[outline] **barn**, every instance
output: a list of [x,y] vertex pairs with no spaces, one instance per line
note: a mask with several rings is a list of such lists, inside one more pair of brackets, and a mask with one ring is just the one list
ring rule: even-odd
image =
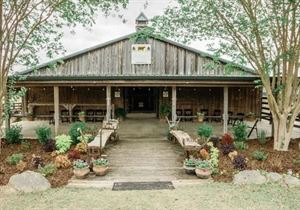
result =
[[249,115],[260,116],[261,108],[261,89],[255,88],[254,81],[259,78],[257,73],[246,67],[233,65],[230,61],[223,59],[215,59],[212,55],[162,37],[150,36],[141,36],[143,29],[149,21],[142,12],[136,20],[136,32],[63,57],[27,70],[20,73],[26,79],[18,81],[17,86],[27,88],[27,92],[22,101],[23,115],[30,115],[39,119],[53,119],[56,133],[60,123],[78,120],[78,114],[85,111],[86,121],[97,122],[106,119],[116,118],[120,112],[133,113],[153,113],[157,118],[161,117],[162,109],[170,109],[169,117],[173,122],[180,118],[187,120],[193,120],[200,112],[205,114],[206,119],[223,122],[224,132],[227,132],[228,117],[238,116],[242,117]]

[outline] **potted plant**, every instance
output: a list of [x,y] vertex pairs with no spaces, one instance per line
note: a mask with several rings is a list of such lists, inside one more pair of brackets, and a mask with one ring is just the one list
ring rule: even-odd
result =
[[80,159],[75,161],[74,160],[73,167],[73,172],[76,178],[81,179],[86,178],[90,171],[89,166],[86,162]]
[[201,112],[197,112],[197,121],[201,123],[205,120],[204,119],[205,113]]
[[246,114],[246,120],[251,121],[255,121],[256,117],[255,119],[255,113],[251,112],[250,112]]
[[126,112],[124,108],[118,108],[115,110],[116,116],[119,120],[119,121],[123,121],[124,120],[126,116]]
[[165,118],[169,116],[171,112],[171,106],[168,104],[161,104],[160,107],[159,111],[160,119],[160,120],[165,121]]
[[185,170],[186,174],[193,175],[195,174],[196,163],[196,159],[192,158],[188,159],[187,158],[184,162],[184,166],[183,167]]
[[81,122],[85,122],[85,112],[83,111],[81,111],[78,113],[79,119]]
[[106,175],[107,172],[109,168],[108,167],[109,163],[107,159],[101,158],[97,159],[96,159],[92,161],[93,165],[93,171],[95,172],[96,176],[102,176]]
[[27,117],[28,122],[29,121],[33,121],[34,117],[32,112],[28,112]]
[[203,160],[196,162],[196,167],[195,172],[198,178],[205,179],[209,178],[211,176],[212,172],[210,164],[208,161],[201,161]]

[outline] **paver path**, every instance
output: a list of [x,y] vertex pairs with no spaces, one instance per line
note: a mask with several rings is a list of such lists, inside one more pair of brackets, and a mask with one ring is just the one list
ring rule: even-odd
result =
[[99,180],[142,181],[167,181],[181,179],[194,179],[197,177],[186,175],[182,168],[182,162],[184,157],[183,150],[179,145],[169,141],[166,138],[168,129],[167,124],[156,119],[150,115],[143,114],[145,115],[132,115],[125,121],[120,123],[120,127],[119,131],[120,139],[118,143],[114,144],[108,144],[106,151],[106,153],[110,162],[111,170],[105,177],[100,177],[92,178]]

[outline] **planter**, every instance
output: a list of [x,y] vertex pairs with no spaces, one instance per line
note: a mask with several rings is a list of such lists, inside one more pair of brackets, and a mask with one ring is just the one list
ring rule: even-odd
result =
[[205,169],[197,168],[196,167],[195,172],[198,178],[203,179],[207,179],[211,176],[212,172],[210,169]]
[[83,179],[87,177],[90,171],[89,167],[85,167],[87,168],[77,169],[79,168],[74,168],[73,171],[74,174],[77,179]]
[[183,167],[185,171],[186,174],[191,175],[195,175],[195,167],[188,166],[184,165]]
[[197,116],[197,121],[201,123],[204,121],[204,117],[202,116]]
[[94,171],[96,176],[103,176],[107,174],[109,168],[105,166],[93,166],[93,171]]

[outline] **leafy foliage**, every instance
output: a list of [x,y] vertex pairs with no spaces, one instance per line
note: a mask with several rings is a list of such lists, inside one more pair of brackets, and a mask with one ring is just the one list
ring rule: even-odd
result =
[[54,152],[52,151],[56,150],[56,142],[52,139],[48,140],[43,146],[42,144],[42,149],[46,152]]
[[235,158],[234,156],[233,162],[232,162],[234,166],[235,169],[241,170],[245,170],[247,166],[247,162],[245,158],[243,156],[239,155],[238,154]]
[[42,126],[44,127],[40,127],[36,129],[36,132],[37,138],[40,143],[41,144],[43,145],[47,143],[51,138],[51,129],[50,127]]
[[267,142],[266,133],[263,129],[262,131],[258,132],[258,141],[261,145],[265,145]]
[[85,161],[81,160],[76,160],[75,162],[74,160],[73,167],[77,169],[81,169],[89,167],[89,166]]
[[13,154],[7,158],[7,162],[11,165],[17,165],[23,158],[23,154],[17,153],[18,154]]
[[56,139],[56,149],[57,149],[59,154],[63,154],[67,152],[70,148],[72,143],[71,137],[66,135],[58,135],[60,136],[56,136],[55,141]]
[[256,160],[263,161],[267,159],[268,158],[268,154],[267,154],[262,151],[257,150],[252,153],[252,157],[256,159]]
[[224,145],[228,145],[228,144],[232,145],[233,143],[233,139],[230,134],[227,133],[222,136],[221,144]]
[[127,113],[126,114],[126,110],[123,108],[118,108],[115,110],[115,114],[117,118],[121,117],[125,118]]
[[107,167],[109,165],[109,161],[108,160],[103,158],[101,158],[93,160],[93,165],[96,166],[102,166]]
[[211,166],[209,162],[207,161],[202,160],[198,160],[196,163],[196,168],[203,169],[211,169]]
[[217,136],[214,136],[210,137],[210,139],[211,143],[212,142],[214,147],[218,147],[218,146],[220,142],[220,138]]
[[247,126],[244,122],[240,122],[240,120],[233,128],[234,141],[236,141],[243,142],[247,140]]
[[48,164],[44,166],[39,166],[38,171],[40,173],[44,176],[46,177],[52,175],[56,172],[57,169],[55,165],[53,164]]
[[198,127],[198,131],[197,132],[199,137],[207,139],[211,136],[212,132],[212,128],[213,129],[211,125],[204,123],[206,124],[203,124]]
[[20,144],[22,141],[23,135],[21,134],[22,128],[20,125],[13,125],[11,128],[6,130],[5,136],[7,143],[12,144]]
[[22,140],[21,145],[20,144],[21,151],[26,152],[30,150],[31,148],[31,143],[30,142],[26,140]]
[[234,150],[234,148],[233,144],[225,144],[221,145],[221,148],[223,155],[227,155]]
[[41,157],[42,156],[39,156],[33,155],[31,161],[32,166],[35,168],[45,167],[43,166],[45,165],[43,160]]
[[195,167],[197,162],[197,159],[193,158],[188,158],[190,159],[185,159],[184,165],[188,167]]
[[85,130],[87,127],[86,123],[84,122],[76,122],[72,124],[70,130],[69,129],[69,134],[72,140],[72,144],[76,144],[80,142],[79,137],[81,136],[81,132],[85,132]]
[[67,155],[59,155],[55,157],[54,163],[57,168],[61,168],[65,169],[70,167],[72,164],[70,160],[69,160]]
[[218,165],[219,167],[219,149],[215,147],[212,143],[211,144],[209,141],[208,146],[210,146],[210,157],[209,161],[212,169],[212,173],[215,174],[217,174],[219,170]]
[[248,147],[247,143],[241,141],[237,141],[235,142],[234,143],[234,147],[238,150],[247,150],[248,148]]
[[163,103],[165,104],[161,104],[159,108],[159,113],[161,118],[163,118],[169,116],[171,112],[171,108],[170,104]]
[[68,154],[68,158],[71,160],[76,160],[81,158],[80,153],[78,150],[73,150],[75,149],[71,150],[70,150]]

